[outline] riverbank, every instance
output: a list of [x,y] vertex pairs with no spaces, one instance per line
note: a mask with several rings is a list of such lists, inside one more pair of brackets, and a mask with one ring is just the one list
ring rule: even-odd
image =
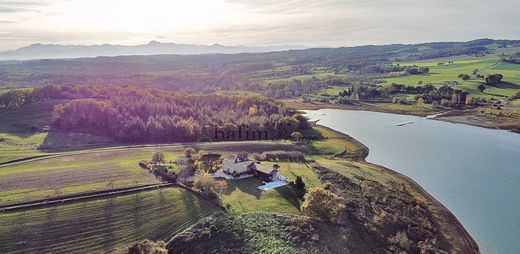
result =
[[[360,146],[356,149],[364,151],[364,157],[351,158],[347,156],[342,157],[338,156],[331,158],[317,160],[317,165],[332,169],[354,179],[358,178],[363,179],[375,180],[382,182],[393,180],[404,185],[413,197],[426,205],[427,209],[432,216],[435,224],[439,230],[438,235],[439,241],[444,241],[443,247],[451,253],[480,253],[479,248],[477,244],[456,217],[444,206],[412,179],[391,169],[364,161],[370,151],[366,146],[348,135],[323,126],[316,126],[327,131],[321,132],[326,134],[325,138],[330,139],[337,139],[342,137],[345,143],[354,144]],[[354,158],[354,162],[345,162],[345,160],[350,160]]]
[[368,111],[406,115],[410,115],[424,117],[432,115],[443,114],[433,119],[452,123],[463,124],[492,129],[508,130],[516,133],[520,133],[520,108],[514,108],[496,109],[487,107],[479,108],[457,109],[435,109],[427,106],[421,107],[413,105],[406,105],[387,103],[362,103],[354,105],[324,103],[312,102],[308,103],[300,100],[290,99],[281,101],[288,106],[300,110],[338,109],[361,111]]

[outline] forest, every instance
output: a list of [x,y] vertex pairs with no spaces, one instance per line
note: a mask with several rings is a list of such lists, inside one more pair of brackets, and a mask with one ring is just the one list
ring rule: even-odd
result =
[[49,85],[31,90],[14,90],[0,95],[0,108],[12,108],[27,104],[50,99],[64,99],[65,101],[55,106],[52,119],[52,129],[58,130],[88,133],[111,137],[123,142],[144,142],[148,141],[161,142],[186,141],[197,141],[201,136],[201,130],[205,127],[231,128],[242,125],[269,133],[264,137],[290,138],[291,133],[308,127],[305,118],[288,110],[284,105],[271,99],[259,96],[241,95],[233,95],[221,93],[193,94],[171,92],[154,89],[146,89],[129,86],[97,86]]

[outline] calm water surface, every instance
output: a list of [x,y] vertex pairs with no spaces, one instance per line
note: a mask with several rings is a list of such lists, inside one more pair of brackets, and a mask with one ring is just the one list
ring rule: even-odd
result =
[[413,116],[361,111],[352,111],[331,109],[305,111],[311,120],[319,120],[320,124],[350,135],[369,147],[370,151],[367,161],[382,165],[400,172],[412,178],[450,210],[462,223],[478,243],[483,253],[520,253],[520,134],[459,124],[455,124]]

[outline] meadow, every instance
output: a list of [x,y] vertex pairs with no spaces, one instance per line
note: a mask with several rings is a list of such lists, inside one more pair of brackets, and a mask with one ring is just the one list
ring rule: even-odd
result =
[[219,209],[214,205],[205,200],[200,199],[186,190],[178,188],[166,188],[119,196],[112,196],[107,198],[14,212],[0,212],[0,253],[106,253],[141,239],[167,240],[177,233],[196,223],[199,219],[207,216]]

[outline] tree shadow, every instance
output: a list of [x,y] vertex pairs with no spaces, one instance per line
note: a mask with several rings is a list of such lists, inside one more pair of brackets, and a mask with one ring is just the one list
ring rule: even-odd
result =
[[306,191],[297,189],[293,186],[287,185],[280,187],[274,189],[278,192],[278,194],[288,201],[288,203],[289,203],[299,210],[300,210],[301,203],[303,202],[303,197]]
[[250,178],[233,180],[233,183],[234,187],[245,193],[255,196],[256,199],[259,200],[262,194],[262,191],[256,187],[263,185],[262,184],[264,183],[258,179],[254,177]]
[[114,227],[114,223],[115,217],[114,211],[117,205],[115,202],[116,197],[113,196],[106,199],[103,214],[104,227],[102,232],[104,240],[102,246],[103,250],[108,253],[114,250],[115,245],[117,237]]
[[110,144],[114,145],[120,143],[111,138],[84,133],[70,132],[59,131],[51,129],[46,136],[42,144],[38,149],[47,152],[52,152],[69,151],[72,149],[78,149],[93,148]]
[[508,96],[498,94],[490,93],[484,91],[481,93],[485,93],[484,94],[496,97],[506,97]]
[[502,89],[520,89],[520,85],[515,84],[510,82],[502,82],[504,81],[501,82],[495,86],[491,86],[494,87]]

